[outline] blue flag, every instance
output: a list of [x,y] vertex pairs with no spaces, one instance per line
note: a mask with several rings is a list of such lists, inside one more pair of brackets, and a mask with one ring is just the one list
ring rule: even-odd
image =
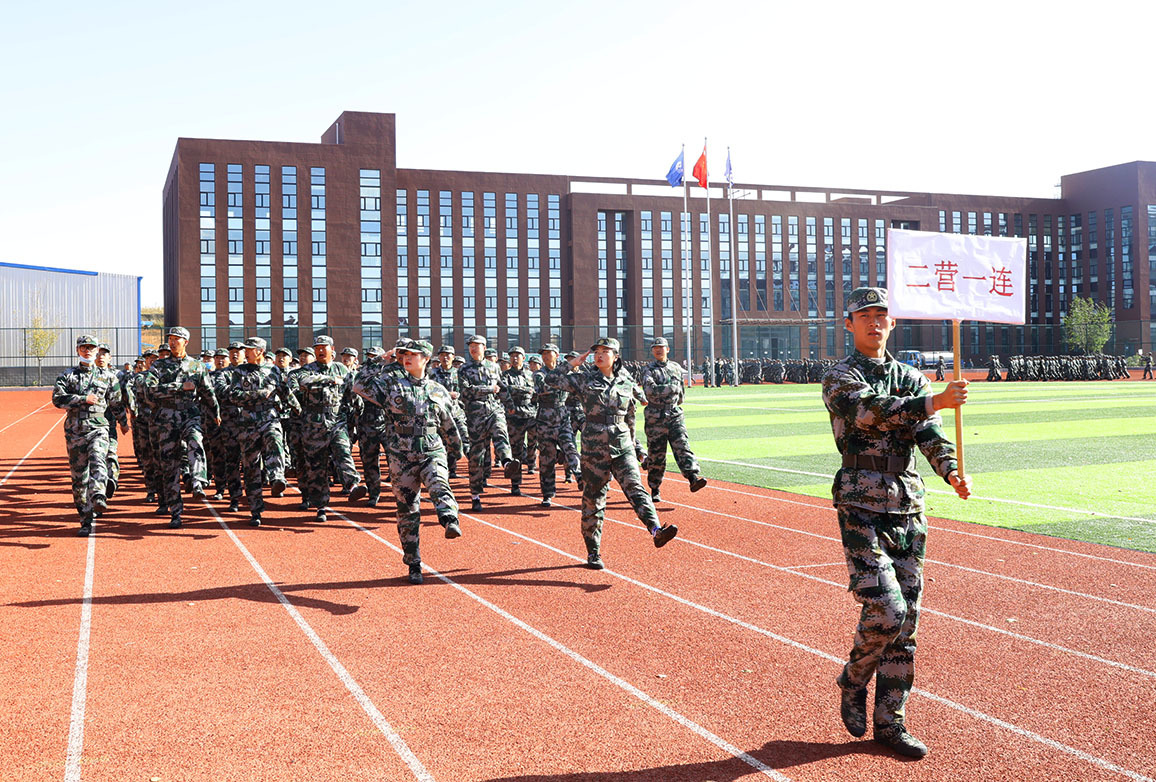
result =
[[670,168],[666,178],[672,187],[676,187],[684,183],[684,151],[680,151],[679,155]]
[[725,178],[729,185],[733,185],[733,172],[731,164],[730,151],[728,146],[726,166],[725,169]]

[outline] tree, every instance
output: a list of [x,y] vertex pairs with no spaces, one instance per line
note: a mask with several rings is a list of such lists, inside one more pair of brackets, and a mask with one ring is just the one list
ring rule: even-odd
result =
[[42,387],[42,362],[55,345],[58,340],[60,333],[58,329],[48,327],[44,314],[41,292],[33,294],[29,310],[32,314],[25,335],[25,354],[36,359],[38,371],[37,385]]
[[1070,349],[1087,355],[1100,352],[1111,336],[1114,317],[1113,309],[1106,304],[1099,303],[1090,298],[1078,297],[1074,297],[1062,324],[1063,343]]

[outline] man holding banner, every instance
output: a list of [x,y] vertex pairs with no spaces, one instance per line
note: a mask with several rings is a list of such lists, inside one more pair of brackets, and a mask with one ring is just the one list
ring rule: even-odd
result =
[[965,500],[970,494],[970,480],[959,473],[954,446],[943,433],[938,409],[959,407],[967,401],[967,380],[955,380],[941,394],[931,395],[930,384],[922,372],[895,360],[885,347],[896,321],[888,313],[888,292],[880,288],[858,288],[846,300],[845,328],[853,334],[855,350],[823,375],[823,394],[842,464],[834,479],[833,494],[853,594],[863,606],[850,658],[836,682],[841,689],[841,715],[846,728],[855,738],[865,735],[867,686],[875,678],[874,740],[904,756],[922,758],[929,750],[905,729],[905,705],[914,681],[914,656],[922,592],[927,523],[923,514],[925,487],[916,469],[913,448],[918,447],[938,474]]

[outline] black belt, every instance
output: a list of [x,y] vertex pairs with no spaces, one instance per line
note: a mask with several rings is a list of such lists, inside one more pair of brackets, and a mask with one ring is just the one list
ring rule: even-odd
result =
[[607,425],[621,424],[625,422],[625,414],[600,414],[602,415],[586,414],[585,419],[586,423],[591,423]]
[[854,469],[867,470],[884,473],[915,472],[915,460],[913,456],[891,456],[857,455],[843,454],[842,459],[842,468],[847,469]]

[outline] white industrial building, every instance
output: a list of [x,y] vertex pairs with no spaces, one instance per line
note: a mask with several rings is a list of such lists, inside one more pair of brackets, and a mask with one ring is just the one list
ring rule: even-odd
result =
[[82,334],[90,334],[109,344],[116,365],[136,358],[141,348],[141,305],[139,276],[33,266],[0,262],[0,385],[37,385],[39,379],[49,385],[61,370],[75,362],[75,339]]

